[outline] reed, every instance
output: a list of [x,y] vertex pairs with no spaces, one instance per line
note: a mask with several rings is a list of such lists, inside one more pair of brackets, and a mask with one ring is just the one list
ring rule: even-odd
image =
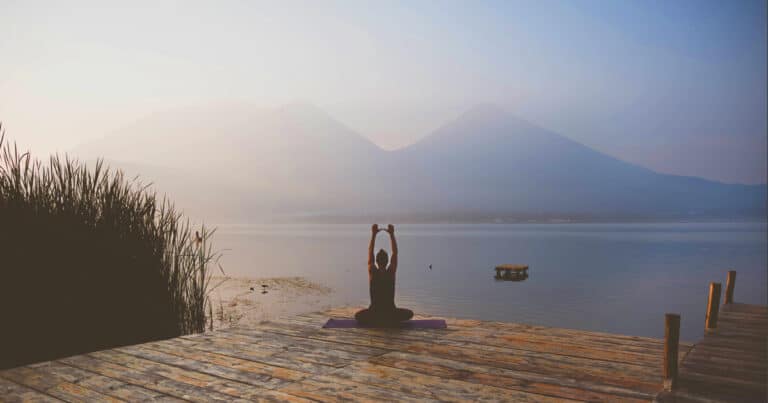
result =
[[4,130],[0,124],[0,317],[3,321],[0,337],[0,367],[7,367],[110,347],[172,337],[206,330],[206,307],[212,272],[218,265],[219,254],[213,250],[211,240],[215,230],[203,226],[197,231],[166,197],[160,199],[148,184],[144,184],[137,178],[128,178],[119,170],[112,170],[99,161],[90,167],[67,156],[53,155],[45,164],[6,142]]

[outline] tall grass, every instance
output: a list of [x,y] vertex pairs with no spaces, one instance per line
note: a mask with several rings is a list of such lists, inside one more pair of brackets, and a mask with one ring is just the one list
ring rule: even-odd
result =
[[0,125],[0,324],[0,368],[110,347],[205,331],[207,297],[212,271],[219,256],[213,249],[210,241],[214,231],[204,227],[197,230],[166,198],[160,200],[152,190],[135,178],[128,180],[120,170],[111,170],[98,160],[92,168],[68,157],[52,156],[45,164],[20,151],[5,140],[5,133]]

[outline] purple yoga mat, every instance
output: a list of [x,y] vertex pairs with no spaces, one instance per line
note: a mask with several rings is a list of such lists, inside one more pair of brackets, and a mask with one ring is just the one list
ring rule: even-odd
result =
[[386,328],[415,329],[443,329],[447,328],[446,322],[441,319],[419,320],[409,320],[394,326],[371,326],[360,324],[354,319],[329,319],[322,328]]

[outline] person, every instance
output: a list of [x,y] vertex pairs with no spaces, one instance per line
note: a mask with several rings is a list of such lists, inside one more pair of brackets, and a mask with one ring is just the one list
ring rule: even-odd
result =
[[369,308],[361,310],[355,314],[355,319],[360,323],[366,325],[395,326],[412,318],[414,313],[410,310],[396,307],[394,302],[396,273],[398,265],[398,252],[393,225],[389,224],[386,230],[390,236],[392,252],[391,261],[386,251],[381,248],[374,259],[374,251],[376,234],[383,229],[379,229],[378,225],[374,224],[371,229],[372,234],[369,246],[368,261],[369,286],[371,302]]

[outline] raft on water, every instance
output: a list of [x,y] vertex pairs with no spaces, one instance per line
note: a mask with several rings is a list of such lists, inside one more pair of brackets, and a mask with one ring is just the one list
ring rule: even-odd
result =
[[522,280],[528,277],[528,265],[514,264],[503,264],[495,267],[496,274],[494,278],[504,280]]

